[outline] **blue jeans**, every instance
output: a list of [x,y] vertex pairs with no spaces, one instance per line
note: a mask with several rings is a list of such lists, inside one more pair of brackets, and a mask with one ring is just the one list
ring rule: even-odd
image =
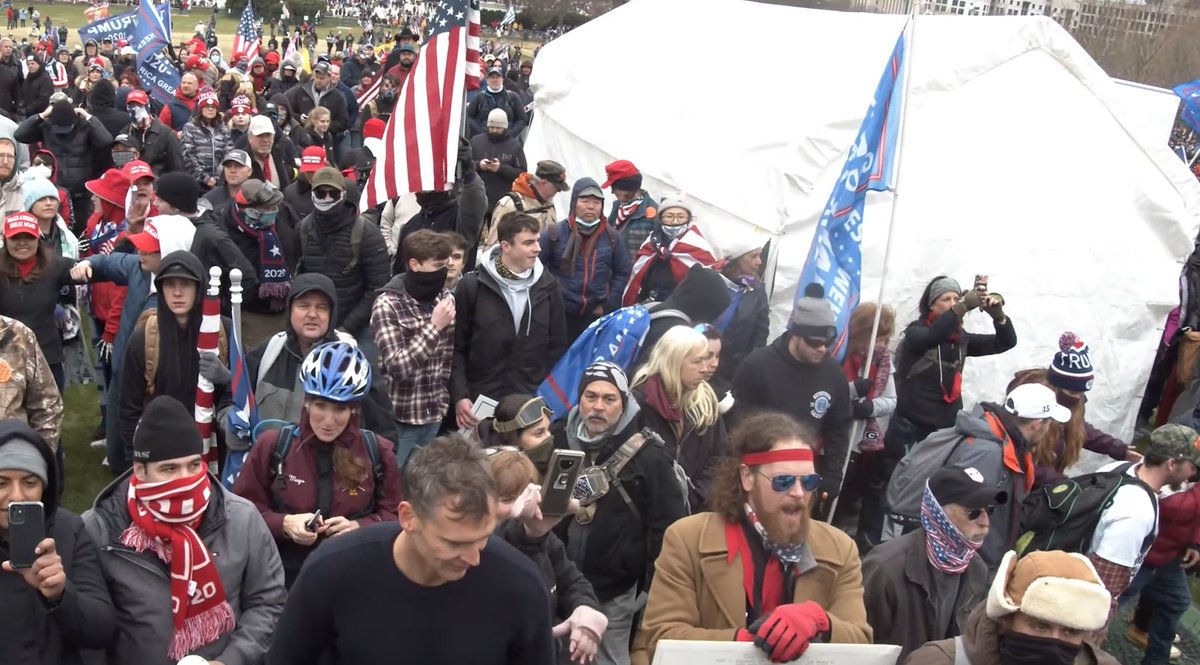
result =
[[[1138,596],[1139,611],[1135,613],[1135,625],[1148,633],[1148,645],[1141,665],[1168,665],[1171,648],[1180,619],[1191,605],[1191,597],[1186,575],[1179,561],[1175,561],[1159,567],[1143,565],[1121,598],[1123,603]],[[1149,616],[1142,626],[1137,620],[1137,615]]]
[[441,424],[441,421],[425,425],[413,425],[397,422],[398,432],[396,444],[396,456],[398,467],[403,469],[409,456],[417,449],[425,446],[436,437]]

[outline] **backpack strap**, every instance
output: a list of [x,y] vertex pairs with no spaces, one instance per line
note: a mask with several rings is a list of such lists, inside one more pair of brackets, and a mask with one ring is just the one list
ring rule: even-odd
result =
[[525,212],[525,207],[523,201],[523,197],[518,193],[514,191],[510,191],[507,195],[513,203],[515,210],[519,212]]
[[361,249],[366,222],[365,218],[360,215],[354,221],[351,232],[351,247],[352,257],[350,262],[343,271],[343,274],[347,274],[358,266],[361,253]]
[[282,478],[284,460],[289,452],[297,427],[295,424],[288,424],[280,429],[278,438],[274,449],[271,455],[271,463],[268,472],[268,486],[278,479]]
[[274,363],[280,356],[286,343],[286,332],[281,331],[272,336],[268,341],[258,369],[258,373],[254,387],[257,391],[258,386],[263,382],[267,373]]
[[154,396],[156,391],[155,385],[157,372],[159,347],[158,340],[158,322],[156,313],[151,310],[151,315],[144,319],[144,344],[145,366],[144,370],[145,386],[145,396],[147,400]]
[[953,642],[954,646],[954,665],[972,665],[966,653],[965,644],[965,639],[960,635],[955,637]]
[[640,432],[638,432],[625,441],[603,466],[605,473],[608,477],[610,485],[617,490],[630,510],[639,522],[643,521],[639,511],[618,477],[624,467],[637,455],[647,442],[647,437]]

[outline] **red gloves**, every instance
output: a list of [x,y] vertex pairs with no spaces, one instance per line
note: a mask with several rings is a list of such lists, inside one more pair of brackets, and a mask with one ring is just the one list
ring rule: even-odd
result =
[[767,654],[772,662],[783,663],[790,662],[802,656],[813,639],[830,631],[830,623],[827,613],[813,600],[797,604],[785,604],[778,607],[761,621],[755,636],[755,644]]

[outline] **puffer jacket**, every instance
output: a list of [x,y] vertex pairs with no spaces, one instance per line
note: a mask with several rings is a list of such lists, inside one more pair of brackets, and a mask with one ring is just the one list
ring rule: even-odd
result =
[[1200,484],[1193,484],[1187,489],[1164,496],[1160,493],[1158,533],[1144,561],[1145,565],[1156,567],[1166,565],[1180,558],[1186,549],[1200,545]]
[[[44,509],[46,535],[54,540],[66,578],[63,594],[54,606],[46,603],[40,593],[17,574],[0,574],[0,624],[5,627],[0,633],[0,661],[8,665],[74,665],[82,662],[81,650],[104,648],[114,631],[115,614],[102,572],[98,552],[79,516],[60,507],[55,455],[51,447],[22,421],[8,420],[0,424],[0,450],[11,441],[22,440],[31,443],[39,450],[48,470],[48,476],[41,497]],[[0,537],[0,559],[9,560],[9,543]]]
[[[622,296],[632,270],[632,262],[617,232],[611,229],[603,218],[590,235],[576,234],[574,210],[580,191],[598,186],[592,178],[581,178],[573,186],[569,217],[541,233],[540,240],[541,250],[540,259],[561,284],[565,310],[568,316],[589,317],[598,305],[606,313],[620,309]],[[565,260],[568,253],[574,253],[574,262]]]
[[29,425],[52,447],[58,449],[63,417],[63,402],[48,365],[40,352],[35,334],[29,327],[13,318],[0,315],[0,359],[10,368],[11,377],[0,385],[0,420],[18,420]]
[[140,159],[148,164],[157,175],[184,170],[185,164],[179,138],[166,126],[160,121],[155,118],[145,130],[138,128],[132,123],[122,132],[137,137],[142,143]]
[[23,114],[27,116],[42,113],[49,105],[49,99],[53,92],[53,85],[43,65],[36,74],[28,75],[21,84],[21,109]]
[[[254,504],[224,489],[217,478],[210,476],[212,495],[197,532],[215,562],[227,600],[234,613],[236,628],[192,653],[228,665],[256,665],[263,660],[286,598],[283,570],[275,543]],[[175,665],[166,655],[174,630],[171,608],[169,567],[149,550],[139,553],[120,543],[120,536],[131,524],[127,497],[131,471],[126,471],[98,495],[92,508],[82,516],[90,537],[99,546],[101,566],[117,612],[117,631],[107,648],[108,662],[147,665]]]
[[210,178],[221,179],[222,173],[222,162],[225,154],[230,148],[230,131],[227,125],[219,122],[212,126],[205,125],[194,117],[183,126],[180,136],[183,157],[189,173],[193,176],[203,189],[207,189],[207,182]]
[[344,201],[329,212],[316,211],[302,220],[297,226],[297,235],[302,238],[303,255],[297,273],[315,272],[329,276],[336,286],[338,318],[334,321],[334,325],[356,336],[368,326],[373,302],[390,278],[387,249],[378,227],[368,221],[364,225],[360,249],[355,257],[351,242],[352,230],[358,216],[355,202]]
[[71,192],[83,191],[86,181],[98,178],[107,164],[111,162],[110,148],[113,142],[113,136],[94,114],[87,122],[76,116],[74,128],[67,134],[54,133],[40,115],[33,115],[21,122],[14,134],[15,140],[30,144],[38,142],[57,156],[59,164],[59,186]]

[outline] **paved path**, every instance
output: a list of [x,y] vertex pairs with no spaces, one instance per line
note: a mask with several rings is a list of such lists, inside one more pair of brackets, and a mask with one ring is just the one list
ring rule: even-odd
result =
[[[1139,665],[1144,652],[1125,638],[1124,633],[1133,610],[1132,604],[1122,608],[1114,622],[1104,649],[1112,654],[1124,665]],[[1183,658],[1177,661],[1173,661],[1171,665],[1200,665],[1200,612],[1194,605],[1180,622],[1179,633],[1181,640],[1178,646],[1183,653]]]

